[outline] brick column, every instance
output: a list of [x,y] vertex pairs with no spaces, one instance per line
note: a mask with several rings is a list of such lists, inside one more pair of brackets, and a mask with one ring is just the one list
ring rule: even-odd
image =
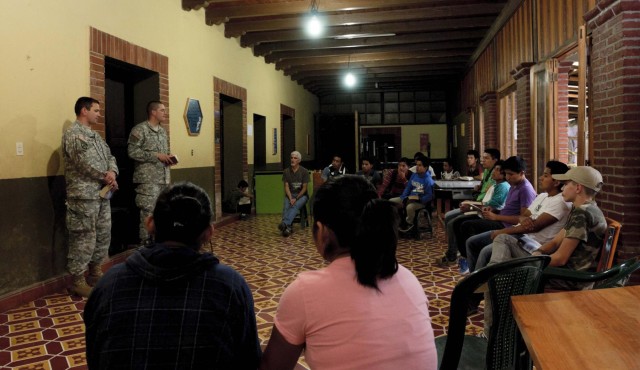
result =
[[518,139],[516,144],[517,148],[517,154],[524,158],[528,164],[534,163],[532,145],[532,131],[531,122],[532,118],[531,109],[531,87],[530,70],[534,63],[526,62],[517,66],[511,73],[512,77],[516,80],[516,100],[517,122],[517,135]]
[[584,16],[592,33],[593,46],[591,52],[591,98],[590,121],[594,146],[594,158],[591,159],[592,165],[602,173],[605,186],[597,198],[600,207],[606,215],[621,222],[623,226],[618,248],[620,258],[640,254],[640,174],[638,170],[640,163],[640,147],[637,142],[640,137],[640,44],[640,2],[636,0],[600,0],[595,8]]
[[497,92],[487,92],[480,97],[480,103],[482,104],[484,116],[484,132],[479,134],[484,135],[484,146],[483,150],[487,148],[498,148],[498,127],[497,96]]

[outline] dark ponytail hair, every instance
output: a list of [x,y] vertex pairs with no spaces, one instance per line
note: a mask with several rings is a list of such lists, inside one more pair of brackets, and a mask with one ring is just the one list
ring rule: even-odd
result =
[[315,193],[313,208],[314,220],[320,222],[332,230],[335,236],[334,243],[325,247],[325,255],[331,255],[341,251],[348,251],[355,263],[358,282],[362,285],[378,289],[377,280],[389,278],[397,272],[398,266],[396,257],[397,239],[397,230],[399,219],[397,208],[387,200],[378,199],[376,191],[371,184],[361,177],[353,175],[346,175],[326,183]]
[[155,226],[155,241],[160,242],[171,241],[183,243],[195,247],[199,247],[199,238],[211,223],[213,216],[210,199],[203,189],[191,183],[185,182],[181,182],[173,185],[164,190],[158,197],[153,213],[153,217]]

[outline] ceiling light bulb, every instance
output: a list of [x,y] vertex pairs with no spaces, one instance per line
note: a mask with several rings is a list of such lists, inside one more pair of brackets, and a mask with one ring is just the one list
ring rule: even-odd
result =
[[311,18],[308,20],[306,28],[308,34],[313,37],[318,37],[322,34],[323,28],[322,22],[320,20],[316,14],[313,14]]
[[350,72],[349,72],[345,75],[344,79],[344,83],[347,87],[351,87],[355,86],[356,82],[356,79],[354,75]]

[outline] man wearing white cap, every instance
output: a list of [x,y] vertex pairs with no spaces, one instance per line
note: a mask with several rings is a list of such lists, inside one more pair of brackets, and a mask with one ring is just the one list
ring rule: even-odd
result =
[[[598,254],[602,245],[607,223],[603,214],[594,199],[596,194],[602,189],[603,181],[601,174],[592,167],[581,166],[572,168],[564,174],[553,174],[553,179],[565,181],[562,193],[564,201],[571,202],[573,206],[566,224],[551,241],[544,244],[536,251],[532,255],[546,254],[551,256],[550,266],[561,266],[573,270],[587,270],[595,268]],[[578,283],[563,281],[550,281],[549,286],[555,289],[576,290],[591,288],[592,283]],[[511,251],[514,258],[529,255],[522,249]]]

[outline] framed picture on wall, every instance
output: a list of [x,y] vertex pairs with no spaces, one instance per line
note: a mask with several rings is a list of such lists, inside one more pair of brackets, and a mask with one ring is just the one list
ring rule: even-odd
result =
[[203,117],[199,101],[200,100],[188,98],[185,109],[184,117],[187,128],[189,135],[194,136],[199,135],[202,123]]

